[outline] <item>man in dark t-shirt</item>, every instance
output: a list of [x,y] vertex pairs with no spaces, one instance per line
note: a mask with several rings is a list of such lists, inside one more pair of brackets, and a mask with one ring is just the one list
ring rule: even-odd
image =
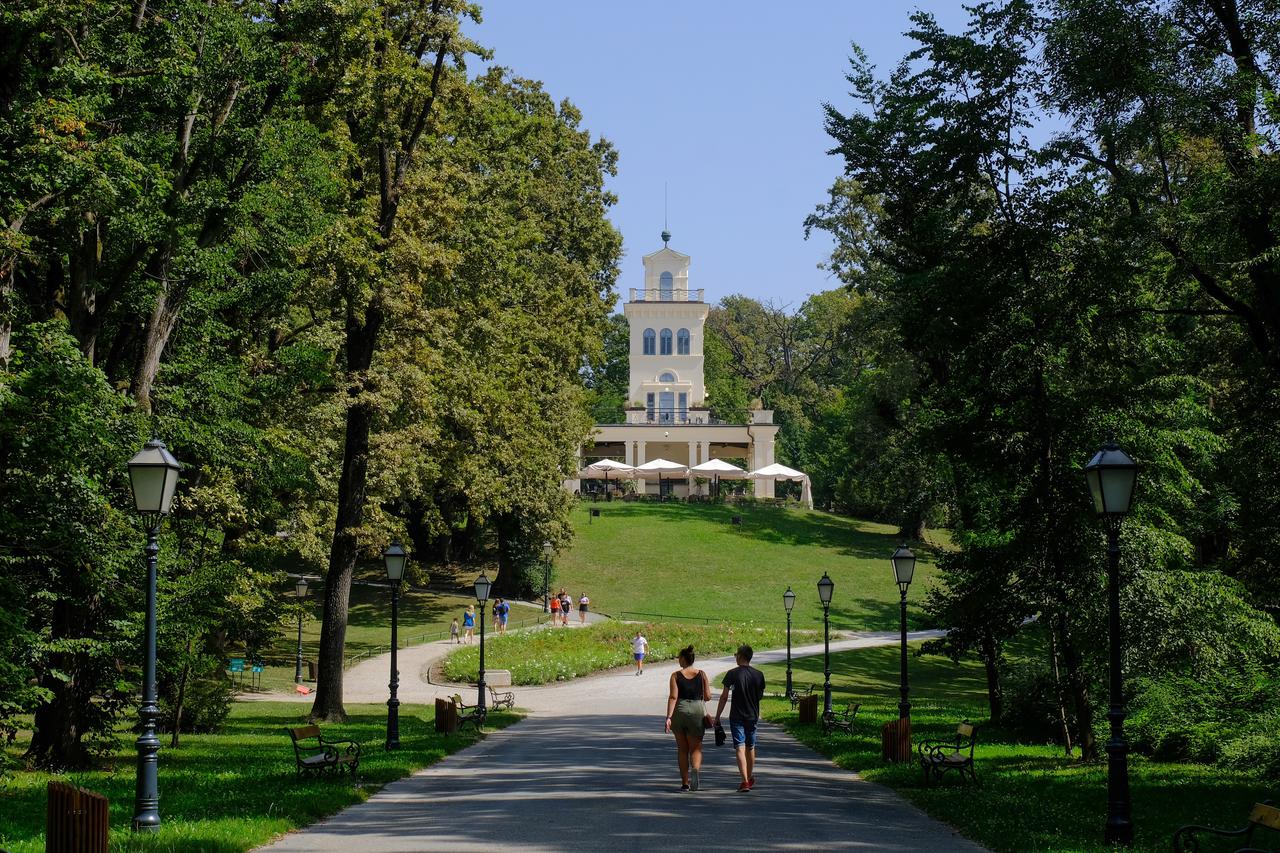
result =
[[749,792],[755,784],[754,768],[756,753],[756,729],[759,716],[759,704],[765,690],[765,680],[762,672],[748,665],[754,653],[751,646],[744,644],[739,647],[735,656],[738,666],[725,674],[715,720],[716,726],[720,725],[723,711],[732,691],[730,720],[738,768],[742,779],[738,792]]

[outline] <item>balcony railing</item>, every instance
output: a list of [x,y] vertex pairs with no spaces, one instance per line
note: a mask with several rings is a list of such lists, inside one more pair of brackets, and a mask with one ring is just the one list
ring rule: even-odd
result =
[[673,290],[655,289],[630,288],[630,302],[703,302],[703,289],[677,289]]
[[697,410],[691,411],[657,407],[646,410],[645,422],[657,424],[726,424],[722,420],[713,418],[704,410]]

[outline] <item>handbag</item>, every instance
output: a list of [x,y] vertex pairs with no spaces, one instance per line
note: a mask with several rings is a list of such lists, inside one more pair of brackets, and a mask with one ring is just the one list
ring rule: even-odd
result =
[[715,734],[715,744],[718,746],[724,745],[726,741],[726,733],[722,725],[717,724],[714,728]]

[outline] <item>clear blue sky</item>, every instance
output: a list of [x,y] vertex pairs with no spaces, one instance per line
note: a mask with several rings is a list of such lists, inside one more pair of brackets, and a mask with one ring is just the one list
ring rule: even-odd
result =
[[858,43],[882,72],[889,70],[912,46],[901,34],[913,9],[931,10],[946,29],[961,29],[965,19],[958,0],[903,3],[892,0],[808,0],[791,4],[757,2],[562,0],[483,0],[483,25],[468,28],[475,39],[495,51],[494,61],[525,77],[541,80],[555,99],[569,98],[584,114],[584,124],[594,135],[608,138],[620,152],[619,174],[610,185],[619,198],[611,217],[625,239],[619,292],[642,285],[642,256],[661,247],[664,181],[668,183],[671,247],[692,256],[691,286],[706,288],[708,302],[736,292],[796,308],[808,295],[837,285],[817,266],[830,247],[824,234],[804,240],[803,222],[841,170],[839,159],[826,154],[832,143],[822,129],[824,100],[846,111],[852,104],[845,79],[851,42]]

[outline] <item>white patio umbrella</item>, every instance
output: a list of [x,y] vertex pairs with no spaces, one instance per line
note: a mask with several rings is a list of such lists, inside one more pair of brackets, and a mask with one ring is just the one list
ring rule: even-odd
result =
[[633,467],[605,457],[585,467],[580,473],[580,477],[593,478],[601,475],[605,482],[605,491],[608,491],[609,474],[611,471],[619,475],[633,472]]
[[720,459],[712,459],[700,464],[689,469],[691,476],[710,476],[713,480],[713,487],[718,495],[719,479],[744,479],[748,477],[748,472],[732,464]]
[[673,478],[678,477],[687,477],[689,473],[688,467],[671,461],[659,458],[635,467],[633,472],[647,478],[651,475],[656,475],[659,483],[659,492],[661,496],[662,475],[666,474]]
[[770,480],[801,481],[802,487],[801,502],[807,508],[812,509],[813,505],[811,491],[811,481],[807,474],[777,463],[769,465],[748,473],[749,478],[760,480]]

